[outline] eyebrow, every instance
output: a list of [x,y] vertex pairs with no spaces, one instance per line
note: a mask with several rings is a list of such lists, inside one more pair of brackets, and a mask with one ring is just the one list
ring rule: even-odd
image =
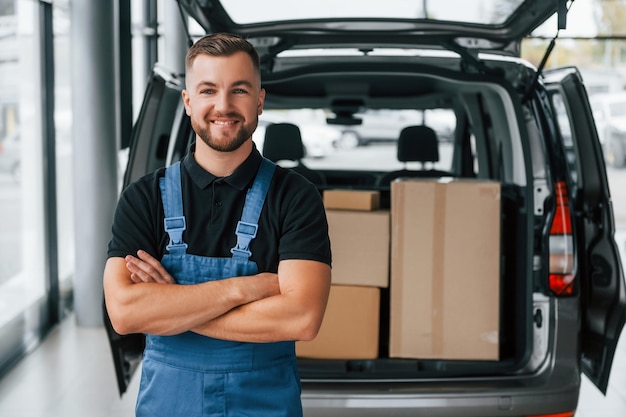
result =
[[[249,88],[252,89],[254,88],[253,84],[249,81],[245,80],[240,80],[233,83],[232,83],[230,87],[237,87],[244,86]],[[197,84],[197,88],[204,87],[217,87],[217,84],[213,82],[209,81],[202,81]]]

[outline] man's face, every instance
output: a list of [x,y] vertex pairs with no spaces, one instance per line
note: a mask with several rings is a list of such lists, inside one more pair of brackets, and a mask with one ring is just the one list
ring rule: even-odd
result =
[[193,129],[203,142],[213,149],[222,152],[230,152],[236,150],[251,137],[258,124],[258,116],[262,113],[265,91],[260,88],[260,80],[250,57],[244,52],[238,52],[230,56],[220,56],[198,55],[186,75],[186,89],[182,93],[187,115],[190,116]]

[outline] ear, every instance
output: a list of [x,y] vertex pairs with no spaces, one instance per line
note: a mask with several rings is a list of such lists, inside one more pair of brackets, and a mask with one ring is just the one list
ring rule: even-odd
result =
[[184,89],[181,93],[182,99],[185,107],[186,113],[189,116],[191,116],[191,111],[189,103],[190,99],[190,97],[186,89]]
[[264,101],[266,93],[265,89],[262,88],[260,91],[259,96],[257,108],[257,114],[260,115],[261,115],[263,111]]

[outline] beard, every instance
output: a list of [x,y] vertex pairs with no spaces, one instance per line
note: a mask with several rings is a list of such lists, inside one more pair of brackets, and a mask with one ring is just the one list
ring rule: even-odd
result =
[[[258,117],[252,122],[247,124],[241,123],[239,129],[235,132],[234,136],[221,138],[222,139],[214,138],[210,131],[210,123],[208,120],[204,126],[199,126],[192,118],[191,121],[192,127],[194,131],[201,139],[204,143],[212,149],[221,152],[232,152],[240,148],[252,135],[258,124]],[[235,117],[241,121],[241,118],[233,114],[228,114],[227,117]]]

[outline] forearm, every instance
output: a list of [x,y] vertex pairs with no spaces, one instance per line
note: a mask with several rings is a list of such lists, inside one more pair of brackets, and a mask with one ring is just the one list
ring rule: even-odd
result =
[[288,297],[279,295],[250,303],[233,309],[218,317],[192,329],[196,333],[220,339],[247,342],[270,342],[306,339],[308,334],[316,333],[317,329],[310,330],[311,324],[316,321],[311,314],[291,306]]
[[[261,277],[239,277],[193,285],[161,284],[147,282],[135,283],[130,279],[125,263],[110,259],[105,270],[105,298],[112,324],[118,333],[146,333],[162,335],[178,334],[189,330],[220,316],[236,307],[277,293],[277,284],[272,284],[272,277],[268,274]],[[256,279],[252,284],[250,279]]]
[[[316,336],[322,321],[327,301],[330,284],[330,268],[326,265],[310,261],[289,261],[280,265],[278,274],[281,285],[281,294],[243,305],[229,311],[223,315],[192,329],[193,331],[203,335],[221,339],[245,342],[272,342],[290,340],[311,340]],[[307,268],[300,268],[303,264]]]
[[227,285],[220,285],[224,288],[217,288],[219,284],[214,286],[219,296],[210,297],[210,302],[207,292],[199,285],[166,285],[151,283],[143,283],[130,285],[125,294],[107,302],[107,306],[116,319],[111,319],[119,328],[118,333],[145,333],[163,335],[179,334],[198,325],[221,315],[243,303],[243,299]]

